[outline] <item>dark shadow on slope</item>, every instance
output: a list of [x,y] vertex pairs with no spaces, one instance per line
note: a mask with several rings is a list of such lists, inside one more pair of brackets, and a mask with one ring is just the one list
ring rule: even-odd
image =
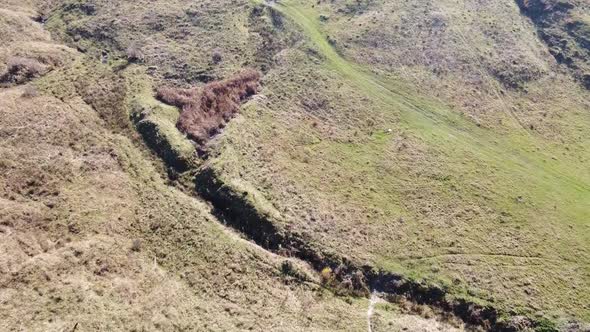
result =
[[515,0],[521,11],[525,15],[530,18],[537,28],[539,35],[549,48],[549,52],[553,55],[557,62],[566,66],[571,70],[576,79],[578,79],[586,89],[590,89],[590,27],[587,22],[576,19],[572,12],[576,7],[576,2],[573,0]]
[[402,296],[415,303],[429,305],[437,309],[443,314],[452,314],[475,328],[482,328],[489,331],[518,331],[528,328],[539,328],[543,327],[543,331],[556,331],[551,322],[536,320],[520,316],[505,320],[509,315],[491,306],[485,306],[463,299],[450,299],[446,290],[436,286],[412,280],[395,273],[379,270],[369,266],[358,265],[346,257],[331,253],[327,253],[311,245],[309,240],[300,234],[285,231],[269,216],[259,211],[248,199],[248,194],[235,192],[210,168],[202,168],[194,180],[196,190],[200,196],[212,203],[215,215],[227,225],[239,231],[265,249],[284,256],[298,258],[307,262],[318,271],[323,271],[327,268],[332,271],[334,279],[328,286],[340,293],[356,296],[369,296],[371,290],[384,293],[393,301],[397,296]]

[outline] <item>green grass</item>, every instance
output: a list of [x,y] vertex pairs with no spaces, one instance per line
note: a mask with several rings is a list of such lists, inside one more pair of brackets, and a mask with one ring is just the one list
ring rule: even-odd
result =
[[541,147],[526,130],[508,138],[500,137],[491,131],[482,129],[443,106],[411,95],[398,84],[384,81],[370,74],[363,68],[347,61],[339,55],[329,43],[325,35],[321,33],[319,20],[311,20],[319,15],[312,10],[287,1],[275,6],[299,24],[327,60],[327,65],[355,84],[365,93],[395,112],[400,112],[405,125],[427,143],[458,154],[467,153],[473,154],[481,164],[489,164],[506,169],[509,177],[522,177],[524,185],[533,185],[535,196],[547,195],[552,192],[556,194],[542,200],[547,204],[554,199],[567,198],[561,202],[568,208],[566,212],[579,222],[584,222],[590,207],[580,204],[590,199],[590,172],[578,172],[579,165],[569,161],[552,161],[550,151],[541,151],[532,153],[528,151]]
[[[368,73],[368,71],[343,59],[329,43],[325,35],[321,33],[319,20],[312,20],[319,15],[311,9],[286,1],[276,7],[299,24],[327,60],[325,64],[352,82],[367,95],[378,101],[393,112],[399,112],[404,125],[426,143],[441,151],[458,156],[468,155],[472,158],[469,162],[482,166],[495,167],[500,176],[510,182],[515,181],[520,188],[527,191],[535,201],[547,205],[558,205],[562,210],[563,215],[578,223],[587,224],[590,211],[590,205],[583,203],[590,201],[590,171],[580,169],[580,165],[572,158],[553,160],[552,157],[557,151],[536,139],[524,129],[507,137],[500,137],[492,131],[479,128],[473,123],[435,102],[414,96],[399,84],[385,81]],[[456,165],[462,160],[451,156],[448,161]],[[588,126],[590,115],[581,120]],[[358,148],[368,148],[364,145]],[[358,159],[353,156],[351,160]]]
[[[264,93],[285,93],[286,99],[305,98],[306,84],[315,85],[333,105],[335,117],[354,116],[360,118],[376,118],[379,124],[356,130],[332,126],[348,139],[333,138],[303,122],[283,122],[290,112],[301,112],[297,108],[272,97],[276,104],[256,104],[244,111],[245,120],[229,126],[214,165],[231,178],[246,178],[252,188],[284,214],[285,223],[309,232],[317,243],[362,261],[368,260],[385,269],[403,272],[412,277],[446,285],[463,296],[493,301],[506,308],[519,308],[527,312],[541,310],[551,314],[589,319],[590,312],[583,304],[587,299],[589,266],[582,262],[589,257],[590,173],[585,163],[590,156],[587,147],[590,142],[584,133],[590,128],[590,117],[579,104],[563,110],[559,119],[570,131],[563,134],[576,139],[566,145],[523,127],[515,120],[501,128],[480,127],[437,99],[418,93],[408,84],[378,74],[341,56],[329,42],[318,12],[307,3],[285,1],[273,6],[285,16],[309,43],[305,45],[321,55],[318,64],[305,63],[296,52],[286,57],[288,65],[283,70],[293,75],[289,82],[281,82],[278,75],[268,79]],[[320,223],[309,222],[305,209],[333,215],[336,219],[322,218]],[[369,97],[361,113],[352,113],[363,96]],[[407,142],[410,152],[396,151],[399,141]],[[303,66],[310,66],[320,76],[316,82]],[[283,188],[294,187],[298,197],[289,197]],[[348,96],[341,104],[336,98],[338,94]],[[275,151],[269,157],[261,153],[267,149]],[[532,286],[523,286],[521,280],[531,280]],[[309,83],[299,83],[307,75]],[[568,288],[574,279],[576,289]],[[279,112],[283,106],[290,111]],[[272,140],[273,150],[266,142]]]
[[[3,91],[1,124],[9,138],[1,148],[3,172],[0,176],[13,200],[0,201],[12,222],[1,225],[18,229],[2,233],[12,256],[25,267],[16,276],[6,272],[9,296],[1,303],[6,324],[16,328],[24,321],[30,329],[69,329],[79,321],[81,327],[156,329],[266,329],[303,330],[366,329],[367,300],[336,297],[315,284],[297,284],[279,273],[284,258],[266,253],[219,225],[205,204],[169,186],[157,161],[135,140],[131,128],[120,128],[134,111],[146,111],[147,119],[156,124],[158,135],[183,156],[194,156],[194,146],[174,127],[179,111],[154,100],[152,87],[170,83],[193,84],[200,71],[222,78],[258,61],[261,36],[252,32],[260,22],[252,23],[246,1],[162,2],[95,1],[97,14],[88,17],[77,12],[54,13],[47,25],[56,35],[90,52],[35,82],[43,96],[33,100],[21,99],[19,91]],[[580,140],[566,147],[511,123],[505,131],[481,128],[440,101],[416,92],[412,87],[344,57],[330,45],[317,11],[307,2],[287,1],[276,7],[289,21],[273,38],[284,38],[283,51],[266,62],[283,62],[268,72],[261,97],[250,102],[212,149],[211,166],[222,169],[228,183],[284,226],[307,236],[314,246],[418,280],[425,280],[451,290],[453,295],[526,313],[540,313],[590,320],[589,224],[588,115],[584,109],[564,111],[561,119]],[[150,78],[141,64],[119,71],[126,43],[144,41],[148,65],[160,66]],[[391,304],[376,307],[381,330],[418,326]],[[104,41],[98,40],[101,24],[111,24],[115,13],[121,14],[121,25]],[[303,111],[301,100],[324,97],[328,106]],[[38,191],[12,190],[30,180],[27,175],[41,179]],[[92,33],[75,41],[64,32],[73,26]],[[220,47],[225,61],[217,67],[209,64],[212,50]],[[33,249],[44,245],[44,235],[57,245],[30,258]],[[107,66],[97,62],[103,46],[112,52]],[[198,10],[201,20],[189,23],[185,12]],[[133,238],[143,241],[140,252],[129,251]],[[146,23],[166,22],[164,31],[154,31]],[[313,47],[321,56],[313,62],[305,52]],[[97,275],[105,261],[111,271]],[[301,261],[302,271],[318,279]],[[293,37],[301,33],[304,43]]]
[[[508,91],[499,112],[487,115],[481,127],[457,109],[457,100],[435,96],[436,91],[421,91],[414,81],[405,82],[379,63],[358,61],[363,46],[340,38],[356,30],[356,24],[389,19],[389,12],[375,16],[381,1],[357,18],[329,11],[331,4],[287,0],[273,6],[284,15],[284,28],[272,30],[268,12],[257,18],[250,15],[251,7],[240,1],[238,11],[232,4],[202,3],[202,20],[193,27],[184,14],[197,7],[180,1],[153,5],[163,14],[154,18],[127,1],[103,7],[92,17],[53,16],[49,26],[62,31],[72,24],[93,32],[117,12],[130,13],[129,23],[111,36],[123,47],[131,41],[145,39],[146,64],[159,66],[152,79],[131,71],[126,78],[135,103],[149,109],[167,141],[190,154],[190,144],[173,126],[178,112],[157,103],[151,95],[151,84],[193,85],[194,75],[202,70],[216,77],[228,76],[241,67],[256,65],[266,42],[257,31],[266,29],[281,50],[262,61],[275,64],[265,76],[262,95],[243,108],[243,116],[232,121],[213,149],[209,162],[237,192],[249,192],[248,198],[296,232],[308,234],[312,244],[358,261],[449,287],[456,295],[494,302],[505,308],[590,319],[590,289],[587,262],[590,258],[589,206],[588,135],[590,120],[578,90],[551,86],[560,79],[525,83],[530,95],[520,91]],[[454,25],[442,39],[446,41],[460,39],[464,46],[450,45],[458,53],[469,49],[470,55],[458,59],[472,61],[467,70],[479,69],[491,80],[488,67],[478,63],[483,52],[497,51],[499,44],[486,44],[480,33],[466,38],[468,30]],[[462,24],[471,18],[485,26],[484,33],[497,33],[490,27],[510,11],[473,11],[463,20],[453,16],[465,13],[459,4],[443,2],[442,16]],[[556,128],[553,132],[529,130],[526,120],[534,118],[537,106],[549,100],[549,124]],[[512,32],[529,26],[512,22],[498,32],[510,42],[533,31]],[[98,54],[102,45],[89,36],[76,43]],[[224,61],[219,67],[209,64],[212,49],[221,48]],[[471,93],[469,85],[456,85],[447,77],[441,78],[461,95]],[[146,23],[167,22],[164,31],[153,31]],[[461,82],[467,73],[462,69],[452,75]],[[519,119],[510,112],[511,107],[523,109]],[[328,21],[320,23],[319,14],[330,12]],[[336,49],[328,41],[328,35],[337,40]],[[377,28],[400,23],[384,21]],[[525,44],[537,48],[535,41],[525,40]],[[489,85],[498,90],[501,83],[494,81]],[[386,48],[373,50],[380,55],[387,52]],[[533,49],[530,54],[543,54],[541,49]],[[525,58],[525,66],[538,60]],[[416,70],[400,64],[400,70]],[[364,33],[381,32],[363,28]],[[405,5],[389,3],[396,9]],[[539,68],[552,68],[544,62]]]

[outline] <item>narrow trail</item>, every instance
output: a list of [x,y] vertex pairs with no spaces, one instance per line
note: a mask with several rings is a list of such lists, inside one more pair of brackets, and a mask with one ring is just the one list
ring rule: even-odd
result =
[[373,332],[372,323],[372,318],[374,313],[375,305],[381,300],[377,292],[373,291],[369,299],[369,304],[367,312],[367,328],[368,332]]

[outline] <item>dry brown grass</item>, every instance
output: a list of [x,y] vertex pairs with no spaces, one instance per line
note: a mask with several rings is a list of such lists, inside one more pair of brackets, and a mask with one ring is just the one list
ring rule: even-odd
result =
[[40,76],[47,71],[47,67],[35,59],[30,58],[18,57],[13,57],[8,60],[7,67],[6,71],[0,76],[0,83],[15,84],[21,84],[27,81]]
[[129,62],[143,62],[145,57],[142,50],[140,46],[136,44],[132,44],[127,48],[126,53],[127,58]]
[[260,73],[250,68],[226,80],[213,82],[200,89],[188,89],[162,88],[157,91],[157,97],[166,103],[182,108],[182,113],[177,124],[178,128],[190,138],[200,144],[204,144],[212,137],[217,134],[238,111],[240,103],[257,92]]
[[23,98],[33,98],[38,96],[39,94],[39,93],[37,89],[34,85],[29,85],[25,87],[22,95],[20,96]]
[[[0,90],[0,137],[5,144],[0,144],[0,253],[0,308],[0,331],[145,330],[275,330],[280,319],[281,331],[364,329],[366,301],[346,301],[323,292],[311,284],[286,283],[283,277],[275,274],[283,260],[268,254],[217,225],[207,206],[177,190],[169,188],[147,154],[125,136],[112,131],[130,96],[119,76],[104,71],[106,67],[78,58],[77,66],[54,66],[37,56],[32,44],[20,45],[22,52],[6,52],[7,57],[14,54],[34,59],[56,70],[34,82],[40,95],[21,98],[28,91],[26,86]],[[33,1],[7,0],[16,6]],[[170,1],[161,6],[171,7]]]

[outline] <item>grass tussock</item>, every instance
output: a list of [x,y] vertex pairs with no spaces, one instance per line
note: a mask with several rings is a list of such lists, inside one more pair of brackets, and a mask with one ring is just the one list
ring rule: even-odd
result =
[[13,57],[8,60],[7,67],[6,71],[0,75],[0,83],[17,84],[21,84],[39,76],[46,72],[47,67],[35,59],[19,57]]
[[260,74],[257,70],[248,69],[228,79],[210,83],[200,89],[180,89],[165,87],[157,90],[157,98],[169,104],[183,109],[177,124],[178,129],[184,133],[191,139],[200,144],[204,144],[213,136],[218,133],[239,110],[240,103],[257,92]]
[[127,60],[130,62],[143,62],[145,58],[144,54],[140,46],[136,44],[132,44],[127,48],[126,52]]
[[21,96],[23,98],[34,98],[38,96],[39,94],[38,90],[35,86],[31,85],[29,85],[25,87]]

